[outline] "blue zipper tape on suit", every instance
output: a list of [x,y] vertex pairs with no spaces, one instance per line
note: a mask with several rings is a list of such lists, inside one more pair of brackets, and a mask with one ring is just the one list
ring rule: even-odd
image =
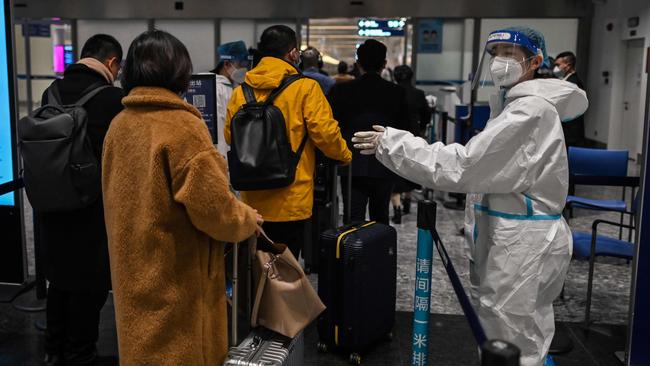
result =
[[[478,211],[484,212],[491,216],[514,220],[528,220],[532,221],[549,220],[558,220],[562,217],[561,214],[551,215],[513,214],[489,209],[489,207],[483,206],[475,203],[474,208]],[[532,205],[530,209],[532,212]]]
[[529,217],[533,216],[533,210],[532,199],[526,195],[524,195],[527,209],[527,216]]

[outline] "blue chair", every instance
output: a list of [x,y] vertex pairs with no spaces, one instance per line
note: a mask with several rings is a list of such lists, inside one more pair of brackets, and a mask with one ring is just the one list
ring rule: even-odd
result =
[[[627,150],[611,150],[569,147],[568,152],[569,174],[574,175],[597,176],[622,177],[627,176],[628,170],[628,158],[629,154]],[[575,187],[571,185],[566,201],[566,205],[570,212],[569,217],[572,217],[573,208],[620,212],[621,216],[620,224],[623,224],[623,214],[628,208],[627,204],[625,200],[626,194],[626,187],[623,187],[621,200],[602,200],[576,196],[575,193]],[[622,239],[622,226],[619,231],[619,239]],[[634,197],[634,188],[632,194]]]
[[[589,270],[588,279],[587,298],[585,310],[585,326],[588,327],[590,320],[590,310],[592,293],[595,262],[595,257],[612,257],[625,259],[629,261],[633,259],[635,250],[634,243],[604,236],[598,234],[598,227],[602,224],[614,226],[621,228],[626,228],[631,231],[635,229],[633,226],[606,220],[598,219],[593,222],[591,233],[575,231],[572,233],[573,241],[573,254],[575,258],[584,259],[589,259]],[[623,214],[634,216],[639,203],[639,196],[637,196],[634,201],[631,213],[624,210]]]

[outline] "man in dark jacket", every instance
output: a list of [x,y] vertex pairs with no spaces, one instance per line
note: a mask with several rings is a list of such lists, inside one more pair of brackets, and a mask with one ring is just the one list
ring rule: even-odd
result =
[[[45,254],[44,259],[45,274],[49,282],[47,302],[46,356],[45,365],[87,365],[96,363],[96,349],[100,312],[107,298],[110,287],[109,259],[102,201],[100,197],[97,201],[85,208],[73,211],[45,213],[35,213],[36,225]],[[62,79],[55,81],[51,87],[58,88],[62,104],[74,104],[86,93],[95,88],[107,85],[112,85],[118,74],[123,53],[120,44],[112,36],[99,34],[90,38],[83,47],[80,61],[67,68]],[[102,145],[111,121],[122,109],[123,90],[112,86],[101,91],[84,106],[88,114],[87,134],[97,159],[101,161]],[[42,105],[55,103],[50,101],[46,89],[42,99]]]
[[[576,84],[579,88],[584,90],[584,86],[582,81],[578,76],[576,70],[576,57],[574,53],[569,51],[560,53],[556,58],[553,72],[554,76],[560,79]],[[581,116],[573,120],[562,123],[563,130],[565,137],[565,143],[567,147],[572,146],[584,146],[585,139],[584,124],[584,116]]]
[[[396,128],[410,131],[418,128],[410,125],[404,88],[382,79],[380,73],[386,64],[386,46],[375,40],[369,39],[357,49],[357,58],[362,74],[358,79],[345,83],[337,84],[331,89],[329,97],[336,121],[338,120],[349,147],[352,147],[351,139],[354,133],[360,131],[372,130],[372,125],[386,125]],[[365,220],[367,206],[371,220],[387,224],[389,223],[389,203],[394,182],[396,177],[373,157],[361,155],[356,148],[353,152],[352,172],[353,176],[352,183],[351,205],[345,209],[350,211],[352,221]],[[342,186],[347,195],[346,179],[342,179]]]

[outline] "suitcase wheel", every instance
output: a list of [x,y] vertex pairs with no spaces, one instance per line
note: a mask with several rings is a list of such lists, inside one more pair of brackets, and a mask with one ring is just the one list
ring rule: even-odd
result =
[[317,348],[318,352],[323,353],[324,353],[328,352],[328,348],[327,344],[322,342],[318,342],[317,344]]
[[357,366],[361,365],[362,361],[362,360],[360,355],[356,353],[352,353],[349,358],[349,362],[353,365]]

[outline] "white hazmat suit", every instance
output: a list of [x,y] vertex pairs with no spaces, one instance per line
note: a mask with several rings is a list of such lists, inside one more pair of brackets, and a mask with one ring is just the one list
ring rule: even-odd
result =
[[226,143],[224,135],[224,128],[227,110],[227,106],[233,92],[233,86],[231,81],[225,76],[217,74],[216,77],[217,117],[217,131],[218,139],[217,148],[226,160],[227,158],[227,154],[230,149],[228,144]]
[[504,100],[492,99],[492,116],[484,130],[472,138],[466,145],[437,143],[431,144],[404,131],[388,127],[377,143],[376,158],[392,171],[407,179],[437,190],[468,193],[465,220],[465,238],[468,245],[472,294],[479,317],[488,337],[510,341],[521,348],[521,366],[542,366],[554,334],[554,316],[552,303],[561,291],[572,254],[572,239],[569,227],[561,214],[564,207],[568,189],[568,164],[561,121],[570,120],[584,113],[588,105],[586,94],[571,83],[553,79],[538,79],[519,83],[507,91]]

